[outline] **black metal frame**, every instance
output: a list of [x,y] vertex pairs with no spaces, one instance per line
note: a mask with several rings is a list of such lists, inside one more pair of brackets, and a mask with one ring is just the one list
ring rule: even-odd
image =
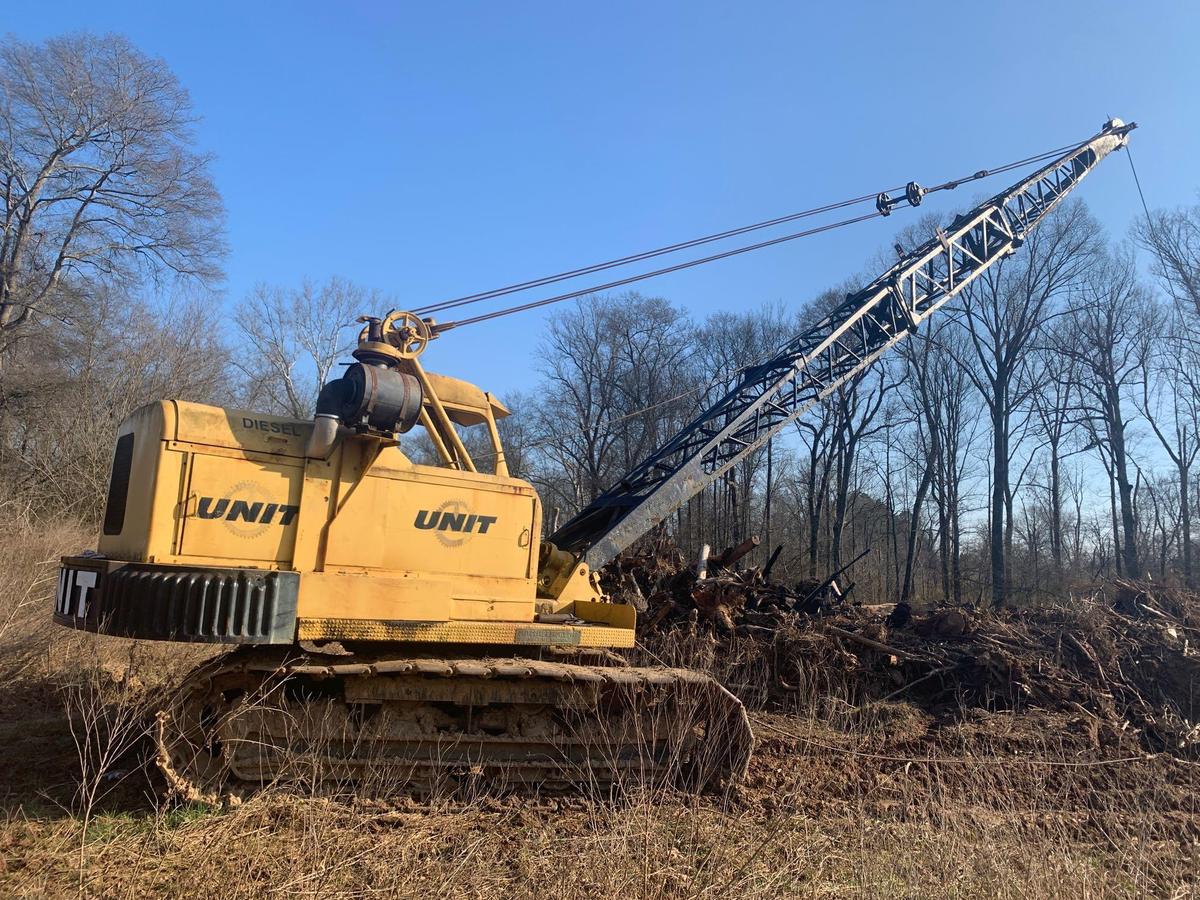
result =
[[[254,569],[208,568],[131,563],[96,557],[63,558],[54,622],[72,628],[126,638],[225,644],[292,644],[297,633],[298,572]],[[87,585],[78,584],[80,574],[90,575]]]
[[734,388],[549,537],[557,547],[579,553],[594,570],[610,560],[784,427],[863,369],[999,259],[1015,251],[1025,237],[1107,154],[1124,145],[1128,132],[1137,126],[1112,120],[1102,132],[954,221],[949,229],[903,256],[893,267],[840,304],[822,320],[784,345],[772,359],[743,371]]

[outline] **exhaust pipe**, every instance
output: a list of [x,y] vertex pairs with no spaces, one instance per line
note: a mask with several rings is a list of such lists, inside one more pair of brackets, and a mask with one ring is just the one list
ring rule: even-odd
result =
[[306,457],[314,459],[327,459],[336,441],[341,421],[340,412],[342,408],[344,387],[340,378],[325,384],[319,393],[313,423],[313,428],[305,450]]

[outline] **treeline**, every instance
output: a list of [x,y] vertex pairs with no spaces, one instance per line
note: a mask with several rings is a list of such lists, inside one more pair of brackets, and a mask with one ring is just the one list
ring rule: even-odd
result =
[[[689,552],[762,536],[761,559],[781,544],[778,574],[823,576],[867,552],[850,572],[864,597],[999,603],[1029,601],[1108,574],[1196,583],[1192,530],[1199,426],[1200,206],[1153,213],[1119,246],[1109,241],[1081,201],[1066,204],[1038,228],[1016,255],[997,264],[924,328],[677,512],[667,524]],[[0,187],[5,209],[0,242],[0,516],[97,520],[106,485],[115,428],[134,408],[155,398],[176,397],[303,417],[311,415],[318,387],[354,343],[357,314],[390,308],[388,297],[340,278],[256,287],[244,297],[222,298],[223,212],[208,156],[195,147],[191,101],[168,68],[119,37],[75,36],[35,44],[0,42]],[[501,423],[512,469],[540,486],[549,520],[565,520],[718,397],[742,368],[755,364],[856,285],[851,281],[812,300],[719,314],[698,322],[666,299],[634,295],[590,297],[552,316],[539,349],[540,383],[510,403],[515,414]],[[933,231],[935,223],[922,220],[898,238],[911,246]]]

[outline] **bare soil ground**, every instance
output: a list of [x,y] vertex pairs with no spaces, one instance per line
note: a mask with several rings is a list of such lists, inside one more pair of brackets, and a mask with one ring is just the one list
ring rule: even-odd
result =
[[[6,689],[0,697],[0,896],[97,896],[345,897],[431,895],[457,897],[790,897],[794,896],[1009,897],[1189,896],[1198,892],[1200,764],[1185,752],[1148,749],[1143,738],[1072,702],[990,709],[977,698],[867,701],[844,678],[851,665],[825,677],[813,667],[802,690],[751,713],[759,744],[747,780],[722,792],[691,799],[664,791],[636,792],[615,801],[595,798],[484,797],[472,802],[314,795],[279,788],[224,810],[167,802],[131,714],[141,698],[177,678],[209,650],[138,644],[60,631],[48,623],[56,556],[89,545],[89,537],[70,528],[46,531],[4,526],[6,552],[0,562],[0,660]],[[744,660],[726,676],[748,677]]]

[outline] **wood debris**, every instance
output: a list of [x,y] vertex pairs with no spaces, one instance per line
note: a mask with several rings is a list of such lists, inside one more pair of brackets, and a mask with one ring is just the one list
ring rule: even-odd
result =
[[[733,565],[750,551],[744,544],[708,556],[705,579],[671,542],[659,535],[611,564],[603,575],[613,593],[636,597],[645,607],[638,629],[644,643],[675,635],[710,635],[717,655],[736,656],[745,672],[728,674],[727,684],[749,702],[783,703],[808,685],[815,690],[836,680],[863,705],[904,694],[904,700],[925,706],[1017,710],[1025,708],[1082,711],[1111,731],[1136,734],[1147,751],[1200,757],[1200,593],[1117,580],[1054,603],[1030,608],[997,610],[950,606],[920,610],[906,604],[858,604],[849,600],[842,577],[787,584],[767,580],[759,568]],[[747,663],[747,645],[758,648],[758,663]]]

